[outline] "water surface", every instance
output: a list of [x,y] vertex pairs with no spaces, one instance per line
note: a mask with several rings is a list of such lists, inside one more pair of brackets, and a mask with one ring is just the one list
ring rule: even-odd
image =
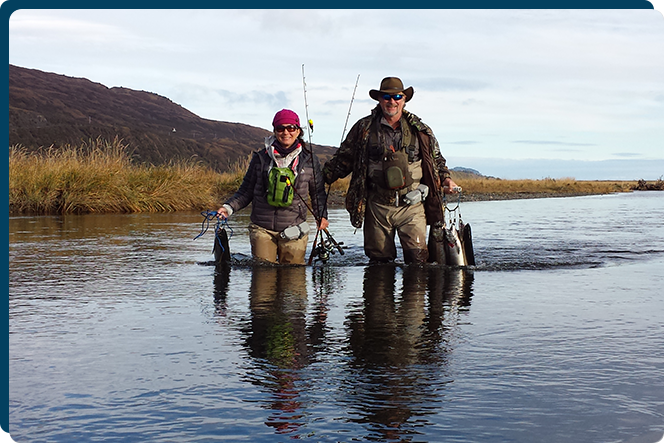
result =
[[362,234],[350,227],[345,210],[330,211],[331,231],[348,249],[313,267],[250,266],[245,213],[231,219],[233,268],[206,266],[211,259],[212,232],[195,241],[203,218],[197,213],[9,218],[9,422],[11,435],[16,442],[127,441],[303,441],[606,442],[655,441],[664,431],[664,296],[664,194],[638,193],[571,198],[462,203],[463,220],[472,225],[477,266],[469,271],[435,266],[369,265],[362,252]]

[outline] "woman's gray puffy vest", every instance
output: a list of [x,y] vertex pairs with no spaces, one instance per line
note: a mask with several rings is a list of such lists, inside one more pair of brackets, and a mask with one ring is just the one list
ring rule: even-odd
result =
[[252,223],[272,231],[280,232],[287,228],[304,222],[307,218],[308,210],[304,200],[310,200],[310,207],[321,216],[327,218],[326,199],[323,176],[318,158],[312,155],[308,150],[304,150],[300,153],[297,168],[298,173],[294,183],[295,194],[291,205],[287,207],[276,207],[269,204],[267,200],[268,180],[268,173],[272,160],[264,148],[254,152],[242,184],[238,190],[226,203],[237,211],[252,203],[251,218]]

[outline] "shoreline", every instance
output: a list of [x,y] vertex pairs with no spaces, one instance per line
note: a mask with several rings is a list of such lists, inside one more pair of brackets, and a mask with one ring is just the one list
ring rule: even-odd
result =
[[[133,163],[126,146],[117,138],[110,142],[99,139],[77,146],[31,153],[17,146],[9,147],[9,214],[147,213],[217,209],[226,196],[233,194],[240,186],[247,170],[249,157],[231,167],[231,171],[221,173],[192,160],[175,161],[165,165],[139,164]],[[628,192],[635,190],[664,190],[664,181],[661,176],[657,181],[635,180],[611,180],[578,181],[573,178],[507,180],[451,171],[453,180],[463,188],[461,201],[492,201],[540,198],[555,198]],[[345,196],[352,178],[348,176],[338,180],[329,190],[329,206],[345,206]],[[454,194],[449,201],[459,200]]]
[[[656,191],[661,189],[632,189],[609,192],[515,192],[491,193],[485,193],[479,192],[462,194],[460,202],[502,201],[528,199],[555,198],[578,197],[596,195],[605,195],[623,193],[632,193],[636,191]],[[341,208],[345,208],[345,191],[333,191],[328,194],[328,198],[327,202],[328,206],[336,209]],[[58,212],[47,213],[24,211],[13,211],[9,209],[9,216],[33,215],[63,215]],[[195,210],[199,210],[202,208],[185,208],[187,209],[152,211],[137,211],[140,212],[159,213],[160,212],[183,212]],[[130,213],[125,211],[113,212],[102,212],[93,211],[89,212],[77,212],[77,214],[92,213]],[[449,203],[456,203],[457,197],[453,196],[449,199]],[[221,197],[221,202],[231,195],[229,195]]]
[[[461,195],[461,202],[498,201],[526,199],[553,198],[575,197],[595,195],[604,195],[622,193],[630,193],[636,190],[627,190],[629,191],[601,192],[573,192],[569,193],[543,192],[515,192],[493,193],[470,193]],[[331,192],[328,196],[328,205],[332,207],[345,207],[345,194],[341,192]],[[457,196],[452,196],[450,202],[456,202]]]

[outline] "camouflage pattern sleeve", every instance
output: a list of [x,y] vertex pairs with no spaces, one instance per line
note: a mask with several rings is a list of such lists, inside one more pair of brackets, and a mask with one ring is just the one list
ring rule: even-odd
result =
[[363,120],[360,120],[353,126],[339,148],[331,159],[326,162],[323,168],[323,172],[325,183],[330,184],[341,178],[348,176],[353,171],[358,149],[361,143],[361,134],[363,126]]
[[429,134],[432,141],[432,155],[434,162],[436,168],[440,177],[441,183],[443,183],[445,179],[450,177],[450,172],[446,164],[446,160],[441,153],[438,141],[431,130]]
[[313,172],[312,173],[312,179],[309,183],[309,194],[316,216],[314,217],[318,220],[321,218],[328,218],[327,205],[327,193],[325,189],[324,177],[322,175],[321,166],[318,158],[313,152],[311,156]]
[[405,110],[404,109],[404,114],[410,123],[412,125],[418,130],[427,134],[431,141],[431,152],[433,161],[436,169],[440,177],[441,183],[446,179],[450,177],[450,172],[446,165],[446,159],[441,155],[439,143],[433,132],[433,130],[416,115]]

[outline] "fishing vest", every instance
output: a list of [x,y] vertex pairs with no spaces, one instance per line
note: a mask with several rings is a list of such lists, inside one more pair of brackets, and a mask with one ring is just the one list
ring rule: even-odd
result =
[[267,201],[271,206],[280,207],[287,207],[292,204],[294,195],[294,184],[295,176],[293,170],[289,167],[284,168],[272,167],[268,174]]
[[412,185],[414,181],[412,175],[409,171],[409,164],[415,161],[416,153],[418,150],[417,140],[405,119],[402,119],[401,126],[401,142],[399,146],[385,146],[388,144],[382,141],[379,133],[380,121],[374,121],[370,130],[368,146],[369,157],[371,162],[380,162],[382,173],[377,173],[374,170],[370,177],[380,188],[391,190],[397,190],[406,188]]

